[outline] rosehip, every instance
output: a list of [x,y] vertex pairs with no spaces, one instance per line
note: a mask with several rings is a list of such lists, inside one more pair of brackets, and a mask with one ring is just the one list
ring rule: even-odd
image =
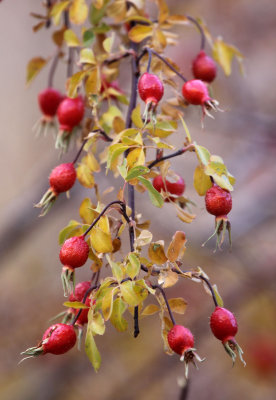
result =
[[217,217],[221,216],[226,215],[231,211],[232,207],[232,200],[231,193],[224,189],[216,185],[213,185],[212,187],[207,190],[205,197],[206,210],[211,214],[216,216]]
[[155,106],[156,106],[163,96],[164,90],[163,84],[162,83],[160,79],[156,75],[145,72],[140,78],[138,84],[138,90],[140,97],[146,104],[151,103]]
[[65,163],[59,165],[53,169],[49,177],[49,181],[51,189],[57,194],[60,193],[65,192],[71,189],[73,186],[77,177],[75,168],[73,163]]
[[39,106],[44,116],[48,119],[52,119],[56,114],[59,105],[63,99],[63,97],[59,91],[53,88],[49,87],[39,93],[38,98]]
[[71,293],[69,299],[72,302],[77,301],[81,302],[83,300],[84,296],[87,291],[91,286],[91,282],[89,281],[84,281],[79,283],[78,283],[75,288],[74,292]]
[[64,131],[71,132],[74,127],[78,125],[81,121],[84,115],[84,103],[81,97],[72,98],[66,97],[60,104],[57,111],[58,118],[60,125],[60,129]]
[[210,100],[210,98],[207,87],[203,81],[198,79],[196,79],[185,82],[182,87],[182,93],[184,97],[190,104],[203,106],[206,102]]
[[57,355],[63,354],[70,350],[75,344],[77,339],[75,331],[73,325],[58,323],[51,326],[47,329],[43,335],[42,340],[37,346],[28,349],[21,354],[30,356],[25,358],[27,358],[49,353]]
[[74,269],[80,267],[84,265],[88,258],[89,251],[89,247],[85,240],[85,236],[76,236],[68,239],[64,242],[60,251],[59,255],[61,263],[65,266],[70,267]]
[[[170,177],[168,177],[165,179],[163,179],[162,175],[159,175],[154,178],[152,184],[153,182],[153,187],[159,192],[163,191],[176,196],[181,196],[183,193],[185,189],[185,182],[181,176],[175,174],[173,181],[172,181]],[[170,200],[175,200],[175,197],[169,197]]]
[[173,351],[181,356],[180,360],[185,362],[185,373],[186,379],[188,376],[188,363],[192,361],[194,365],[196,365],[194,359],[195,357],[200,362],[204,361],[198,355],[195,351],[194,346],[194,339],[193,335],[189,329],[183,326],[179,325],[174,325],[172,329],[168,333],[167,337],[168,343],[170,347]]
[[228,310],[224,308],[217,306],[211,316],[210,321],[210,326],[212,331],[214,335],[217,339],[221,340],[227,353],[231,356],[233,362],[234,364],[236,357],[235,351],[236,349],[241,360],[245,366],[245,363],[242,357],[243,351],[237,343],[235,339],[235,335],[237,334],[238,328],[236,319],[233,314]]
[[193,74],[195,78],[209,83],[213,81],[215,79],[217,70],[216,64],[212,58],[206,55],[205,51],[201,50],[197,56],[193,61],[192,68]]

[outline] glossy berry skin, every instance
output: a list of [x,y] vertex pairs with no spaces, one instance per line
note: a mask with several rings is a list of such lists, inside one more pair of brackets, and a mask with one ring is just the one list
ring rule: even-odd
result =
[[58,194],[70,190],[73,186],[76,180],[77,174],[76,176],[76,171],[73,163],[65,163],[59,165],[53,169],[49,177],[49,180],[50,186],[54,193]]
[[192,67],[193,74],[195,78],[210,83],[215,79],[217,71],[216,63],[215,62],[211,57],[207,56],[204,50],[201,50],[193,62]]
[[215,337],[225,343],[230,340],[234,341],[234,337],[238,331],[238,327],[236,319],[233,314],[228,310],[224,308],[220,307],[216,307],[215,311],[212,314],[210,320],[210,326],[213,333]]
[[71,132],[73,128],[79,124],[83,118],[85,109],[83,100],[81,97],[73,98],[66,97],[60,104],[57,111],[57,114],[61,130]]
[[194,338],[190,330],[183,326],[179,325],[174,325],[174,326],[168,333],[167,340],[168,338],[168,343],[171,349],[176,353],[180,355],[182,355],[188,350],[193,348],[194,346]]
[[208,93],[208,89],[206,85],[203,81],[198,79],[196,79],[185,82],[182,87],[182,93],[187,102],[194,105],[201,105],[203,106],[207,101],[211,100],[211,99]]
[[66,353],[68,351],[75,345],[76,341],[76,334],[73,326],[60,323],[51,326],[46,330],[43,336],[42,340],[42,344],[43,354],[50,353],[57,355]]
[[138,84],[138,90],[140,97],[146,104],[151,103],[155,105],[160,101],[163,96],[164,92],[164,88],[162,83],[160,79],[156,75],[145,72],[140,78]]
[[227,191],[216,185],[214,185],[209,189],[208,189],[205,196],[205,200],[206,210],[211,214],[216,216],[217,217],[226,215],[231,211],[232,207],[232,198],[230,192]]
[[72,268],[76,268],[80,267],[84,265],[88,258],[89,252],[89,247],[85,240],[84,236],[76,236],[68,239],[64,242],[61,248],[59,256],[61,262],[64,266],[68,266]]
[[[159,192],[161,192],[161,190],[166,191],[166,189],[170,193],[177,196],[181,196],[183,193],[185,189],[185,183],[183,178],[177,175],[178,176],[178,180],[172,183],[169,179],[165,179],[165,185],[162,175],[157,175],[153,180],[153,187]],[[165,186],[166,183],[166,187]]]
[[59,105],[63,99],[63,97],[60,92],[53,88],[49,87],[39,93],[38,98],[39,108],[40,106],[41,111],[45,117],[47,117],[51,118],[55,116]]

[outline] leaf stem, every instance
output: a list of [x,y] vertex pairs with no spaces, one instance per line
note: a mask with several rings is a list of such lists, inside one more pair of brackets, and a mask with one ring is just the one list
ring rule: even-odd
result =
[[176,323],[172,312],[167,299],[164,289],[158,284],[154,285],[152,285],[152,288],[155,289],[159,289],[159,290],[161,293],[163,297],[166,304],[167,309],[169,313],[171,320],[174,326],[175,324],[176,326]]

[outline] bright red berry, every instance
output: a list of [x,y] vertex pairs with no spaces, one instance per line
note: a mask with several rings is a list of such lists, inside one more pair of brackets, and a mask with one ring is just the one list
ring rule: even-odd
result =
[[60,104],[57,111],[58,118],[60,125],[60,130],[71,132],[73,128],[79,124],[83,118],[85,109],[83,99],[80,97],[72,98],[66,97]]
[[54,325],[53,325],[46,330],[43,336],[42,341],[43,354],[50,353],[58,355],[63,354],[71,349],[75,345],[76,341],[76,334],[73,326],[59,323]]
[[217,217],[226,215],[231,211],[232,207],[232,198],[230,192],[216,185],[214,185],[209,189],[208,189],[205,196],[205,200],[206,210],[211,214],[216,216]]
[[56,194],[68,191],[72,188],[76,180],[77,174],[76,176],[76,171],[73,163],[65,163],[59,165],[53,169],[49,177],[49,180],[50,186],[54,193]]
[[178,175],[175,174],[174,178],[168,177],[165,179],[163,179],[162,175],[159,175],[154,178],[152,184],[153,182],[153,186],[159,193],[162,190],[176,196],[181,196],[183,193],[185,189],[185,182],[183,178]]
[[184,83],[182,89],[182,93],[185,99],[191,104],[204,106],[205,103],[211,99],[209,95],[207,86],[206,85],[203,81],[198,79],[193,79],[195,80],[190,80]]
[[212,314],[210,320],[210,326],[213,333],[216,338],[220,340],[224,343],[230,340],[233,340],[235,335],[237,334],[238,328],[237,322],[235,316],[228,310],[224,308],[220,307],[216,307],[215,311]]
[[46,118],[51,118],[55,116],[59,105],[63,99],[63,97],[59,91],[53,88],[49,87],[39,93],[38,98],[39,105],[41,110],[43,114]]
[[72,269],[80,267],[84,265],[88,258],[89,252],[89,247],[85,240],[84,236],[76,236],[68,239],[64,242],[61,248],[59,256],[62,264],[65,266],[71,267]]
[[215,79],[217,70],[216,64],[212,58],[206,55],[205,51],[201,50],[197,56],[193,61],[192,68],[193,74],[195,78],[209,83],[213,81]]
[[194,338],[190,330],[187,328],[183,326],[179,325],[174,325],[174,327],[168,332],[168,336],[167,337],[170,348],[176,353],[182,356],[185,352],[193,348],[194,346]]
[[162,83],[160,79],[156,75],[145,72],[140,78],[138,84],[138,90],[140,97],[146,104],[151,103],[155,105],[160,101],[163,96],[164,90],[163,84]]

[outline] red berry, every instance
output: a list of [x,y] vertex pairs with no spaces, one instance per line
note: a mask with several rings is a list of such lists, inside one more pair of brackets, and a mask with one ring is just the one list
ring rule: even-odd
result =
[[66,97],[60,104],[57,111],[59,123],[60,123],[60,129],[66,131],[70,132],[76,126],[80,123],[84,115],[84,109],[85,111],[83,99],[81,97],[73,98]]
[[182,355],[188,350],[193,348],[194,346],[194,338],[190,330],[180,325],[174,325],[174,327],[168,332],[168,336],[167,337],[170,348],[176,353],[180,355]]
[[42,112],[44,116],[49,117],[54,117],[56,114],[59,105],[63,99],[63,97],[60,92],[53,88],[49,87],[39,93],[38,98],[39,105]]
[[160,190],[167,191],[171,194],[178,196],[182,195],[185,189],[185,182],[181,176],[177,175],[175,177],[172,182],[168,176],[165,180],[165,185],[162,175],[157,175],[153,180],[153,186],[158,192],[162,192]]
[[42,339],[42,344],[43,354],[50,353],[58,355],[63,354],[71,349],[75,345],[76,341],[76,334],[73,326],[59,323],[49,327],[45,332]]
[[141,98],[146,104],[151,103],[155,105],[160,101],[163,96],[164,90],[163,84],[162,83],[160,79],[156,75],[145,72],[140,78],[138,84],[138,91]]
[[199,79],[206,82],[211,82],[215,79],[217,70],[216,64],[212,58],[206,55],[205,51],[201,50],[193,62],[192,67],[193,74],[196,79]]
[[216,216],[217,217],[226,215],[231,211],[232,207],[232,198],[230,192],[227,191],[216,185],[214,185],[209,189],[208,189],[205,196],[205,200],[206,210],[211,214]]
[[203,106],[207,101],[211,100],[211,99],[208,93],[208,89],[207,87],[202,80],[196,79],[192,80],[191,80],[184,83],[182,89],[182,93],[184,97],[190,104],[197,105],[201,105]]
[[56,194],[60,193],[65,192],[72,188],[75,182],[77,176],[76,173],[73,163],[65,163],[59,165],[53,169],[49,177],[49,182],[52,189]]
[[87,291],[91,286],[91,282],[89,281],[85,281],[78,283],[75,287],[75,291],[70,294],[69,300],[72,302],[77,301],[81,302],[83,300],[84,296]]
[[[115,81],[109,82],[104,78],[102,78],[101,88],[100,89],[100,93],[103,94],[107,89],[111,88],[115,90],[120,93],[123,93],[119,85],[118,81]],[[105,96],[106,97],[108,97],[112,99],[116,99],[116,96],[113,94],[106,93]]]
[[233,314],[228,310],[217,306],[215,310],[212,314],[210,320],[210,326],[213,333],[216,338],[220,340],[224,343],[228,341],[233,341],[236,334],[238,330],[238,327],[236,319]]
[[76,236],[68,239],[64,242],[61,248],[59,256],[61,262],[64,266],[68,266],[72,268],[76,268],[80,267],[84,265],[88,258],[89,251],[89,247],[85,240],[84,236]]

